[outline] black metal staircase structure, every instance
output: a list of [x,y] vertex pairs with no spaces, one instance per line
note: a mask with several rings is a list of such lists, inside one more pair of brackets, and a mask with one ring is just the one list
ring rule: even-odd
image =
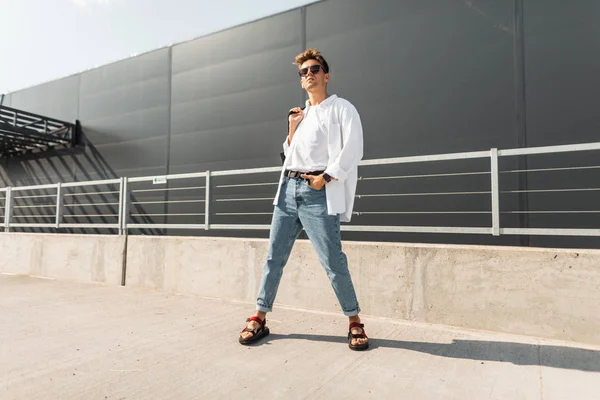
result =
[[0,105],[0,157],[12,157],[28,153],[33,153],[70,147],[76,144],[80,129],[80,125],[78,121],[71,123]]

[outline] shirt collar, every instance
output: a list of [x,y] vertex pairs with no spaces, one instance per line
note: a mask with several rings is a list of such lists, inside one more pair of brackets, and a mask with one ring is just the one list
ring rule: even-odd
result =
[[[337,97],[337,95],[333,94],[328,97],[322,102],[317,106],[314,107],[322,107],[322,108],[326,107],[332,103]],[[311,107],[309,100],[308,98],[305,103],[306,107]]]

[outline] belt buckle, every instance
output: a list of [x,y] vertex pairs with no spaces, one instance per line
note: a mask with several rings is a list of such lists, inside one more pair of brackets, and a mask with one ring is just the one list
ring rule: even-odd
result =
[[298,176],[298,172],[296,171],[290,171],[289,175],[287,175],[291,178],[297,178]]

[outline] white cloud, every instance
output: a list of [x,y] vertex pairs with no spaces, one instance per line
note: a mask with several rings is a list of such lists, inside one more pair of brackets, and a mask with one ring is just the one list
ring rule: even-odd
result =
[[83,6],[84,7],[89,5],[104,4],[108,5],[114,2],[114,0],[69,0],[70,2],[79,6]]

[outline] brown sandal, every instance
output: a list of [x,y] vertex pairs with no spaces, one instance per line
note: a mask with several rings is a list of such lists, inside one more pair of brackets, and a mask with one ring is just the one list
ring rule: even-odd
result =
[[266,327],[266,317],[264,321],[256,316],[247,319],[246,322],[254,321],[260,324],[260,326],[254,329],[250,329],[247,325],[240,333],[249,332],[253,334],[253,335],[247,338],[239,337],[239,342],[244,345],[252,344],[262,338],[269,335],[270,332],[268,327]]
[[[348,343],[351,350],[359,351],[366,350],[369,346],[369,341],[361,344],[352,345],[352,339],[368,338],[364,329],[364,324],[356,322],[352,322],[349,327],[348,338]],[[352,334],[352,328],[362,328],[362,334]]]

